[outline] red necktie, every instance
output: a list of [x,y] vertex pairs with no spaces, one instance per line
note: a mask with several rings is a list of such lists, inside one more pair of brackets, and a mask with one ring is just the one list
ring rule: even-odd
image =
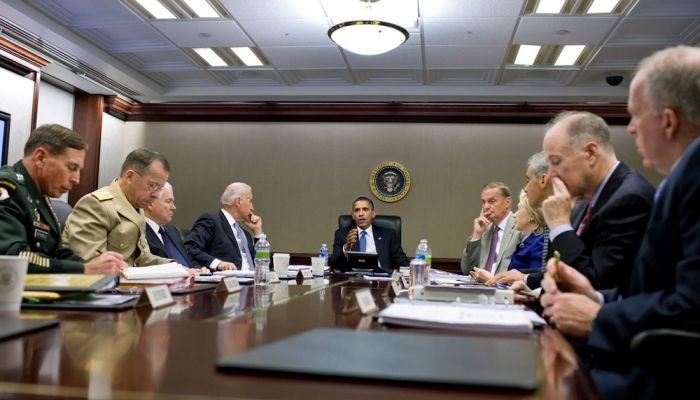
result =
[[576,232],[577,236],[581,236],[582,233],[590,218],[592,210],[592,207],[590,203],[589,203],[585,214],[583,218],[579,224],[577,229]]

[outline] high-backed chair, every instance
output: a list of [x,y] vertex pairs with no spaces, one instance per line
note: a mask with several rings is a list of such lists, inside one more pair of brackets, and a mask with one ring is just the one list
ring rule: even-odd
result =
[[[372,223],[375,227],[376,226],[393,230],[396,234],[399,243],[401,243],[401,216],[383,215],[377,215],[374,219]],[[351,215],[340,215],[338,219],[338,224],[340,229],[351,227],[355,225]]]
[[68,203],[64,201],[56,199],[51,199],[51,206],[57,217],[61,231],[62,233],[66,223],[68,217],[72,211],[72,206]]

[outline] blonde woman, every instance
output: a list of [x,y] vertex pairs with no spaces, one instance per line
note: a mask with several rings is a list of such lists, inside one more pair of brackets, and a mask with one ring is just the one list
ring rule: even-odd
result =
[[[535,270],[541,267],[544,244],[544,230],[545,224],[541,209],[535,209],[529,206],[525,192],[521,190],[519,198],[518,210],[515,214],[515,228],[524,233],[524,238],[511,258],[511,262],[507,271],[499,275],[510,278],[505,280],[500,278],[498,283],[505,283],[509,284],[516,280],[521,279],[525,274],[518,271],[528,271]],[[480,268],[475,268],[470,273],[472,277],[480,282],[489,284],[494,283],[493,275],[485,270]]]

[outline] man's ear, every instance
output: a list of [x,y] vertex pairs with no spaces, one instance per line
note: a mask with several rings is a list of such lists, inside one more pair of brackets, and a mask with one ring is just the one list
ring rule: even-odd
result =
[[663,109],[661,116],[662,129],[664,130],[664,137],[668,140],[673,139],[678,132],[680,128],[680,120],[677,112],[672,108],[668,107]]

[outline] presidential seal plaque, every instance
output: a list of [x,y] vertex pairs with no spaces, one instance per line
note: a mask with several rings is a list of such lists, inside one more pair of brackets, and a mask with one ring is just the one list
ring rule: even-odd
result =
[[387,202],[397,202],[406,196],[410,188],[410,175],[407,169],[401,163],[390,161],[379,163],[372,171],[369,178],[370,188],[373,194],[380,200]]

